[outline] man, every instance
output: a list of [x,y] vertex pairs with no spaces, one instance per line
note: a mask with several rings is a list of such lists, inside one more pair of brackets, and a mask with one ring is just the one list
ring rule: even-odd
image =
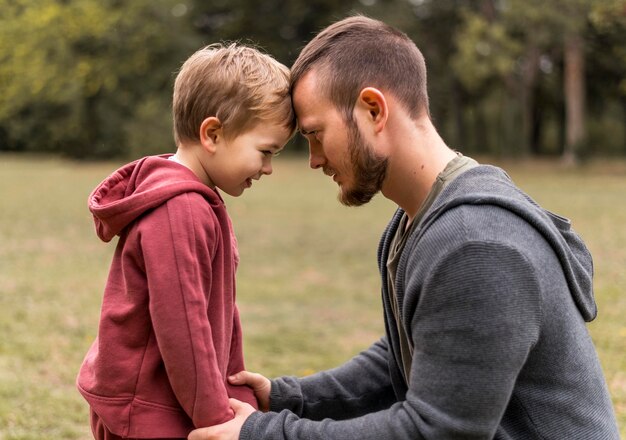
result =
[[286,376],[272,381],[245,371],[230,380],[235,384],[247,384],[254,388],[262,413],[248,405],[231,399],[236,418],[222,425],[193,431],[189,440],[228,439],[536,439],[619,439],[614,413],[598,358],[584,323],[595,318],[591,256],[567,220],[543,210],[517,188],[500,168],[480,165],[446,147],[429,118],[425,63],[421,53],[406,35],[376,20],[353,16],[332,25],[315,37],[303,50],[292,69],[293,102],[300,130],[309,142],[311,168],[320,168],[340,186],[340,200],[349,206],[367,203],[378,191],[400,206],[382,237],[378,253],[387,335],[341,367],[300,379]]

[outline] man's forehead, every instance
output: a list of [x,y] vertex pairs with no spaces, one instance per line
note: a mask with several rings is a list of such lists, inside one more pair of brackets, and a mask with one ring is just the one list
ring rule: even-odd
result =
[[318,73],[314,70],[306,73],[302,77],[296,84],[293,90],[293,100],[294,108],[300,129],[305,129],[309,126],[315,124],[320,112],[323,112],[329,102],[318,89]]
[[298,129],[305,132],[314,130],[316,126],[319,122],[315,114],[309,111],[305,110],[300,110],[299,112],[296,108],[296,114]]
[[306,106],[307,102],[311,100],[312,96],[314,96],[314,91],[307,83],[303,81],[299,81],[295,86],[292,91],[292,99],[294,107],[297,111],[300,107],[301,108]]
[[316,117],[312,106],[304,105],[299,105],[294,102],[294,109],[298,127],[301,130],[309,131],[311,126],[315,125],[316,121]]

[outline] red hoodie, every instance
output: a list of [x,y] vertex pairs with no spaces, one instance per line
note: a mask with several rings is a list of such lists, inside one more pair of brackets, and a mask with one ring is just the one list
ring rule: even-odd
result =
[[252,391],[246,387],[233,387],[227,383],[226,377],[244,369],[240,321],[235,302],[235,273],[238,257],[232,227],[223,202],[218,193],[205,185],[188,168],[167,159],[166,155],[144,158],[122,167],[102,182],[89,197],[89,209],[93,214],[98,236],[106,243],[119,234],[118,241],[104,293],[98,336],[86,356],[77,379],[79,390],[112,433],[123,437],[146,438],[185,437],[194,427],[209,426],[233,419],[227,397],[234,397],[257,406]]

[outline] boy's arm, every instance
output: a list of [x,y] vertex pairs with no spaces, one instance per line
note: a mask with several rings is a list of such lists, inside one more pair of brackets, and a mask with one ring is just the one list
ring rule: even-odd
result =
[[[245,370],[244,360],[242,355],[243,351],[241,325],[238,308],[235,306],[234,310],[233,325],[233,334],[231,342],[231,351],[227,373],[227,376],[231,376],[244,370]],[[234,385],[230,383],[226,384],[229,397],[231,397],[250,404],[256,409],[258,409],[258,403],[253,391],[250,387],[243,384],[241,385]]]
[[213,329],[207,315],[207,290],[213,281],[211,267],[213,252],[218,241],[218,225],[205,226],[212,213],[206,207],[202,212],[192,195],[184,194],[151,212],[142,222],[140,239],[149,291],[149,309],[156,341],[172,388],[180,404],[196,426],[209,426],[233,419],[233,413],[229,406],[226,386],[218,365],[218,357],[214,346]]

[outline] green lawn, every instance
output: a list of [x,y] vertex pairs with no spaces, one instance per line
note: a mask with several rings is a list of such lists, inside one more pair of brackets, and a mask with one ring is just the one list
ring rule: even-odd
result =
[[[0,440],[29,439],[89,439],[87,408],[73,384],[84,353],[95,336],[103,287],[114,245],[101,243],[95,236],[86,200],[90,190],[119,164],[112,163],[84,164],[54,159],[0,155]],[[375,255],[379,236],[395,207],[380,196],[363,208],[343,208],[336,200],[336,186],[320,172],[309,171],[304,160],[281,156],[276,162],[274,175],[259,182],[241,198],[226,200],[238,237],[242,261],[238,273],[238,299],[242,313],[248,368],[271,376],[283,374],[303,375],[336,365],[367,346],[382,333],[378,275]],[[518,184],[545,207],[571,218],[577,231],[584,237],[595,258],[595,290],[600,312],[598,320],[589,326],[599,352],[620,421],[622,435],[626,435],[626,226],[626,162],[596,164],[577,170],[565,170],[546,162],[503,165]]]

